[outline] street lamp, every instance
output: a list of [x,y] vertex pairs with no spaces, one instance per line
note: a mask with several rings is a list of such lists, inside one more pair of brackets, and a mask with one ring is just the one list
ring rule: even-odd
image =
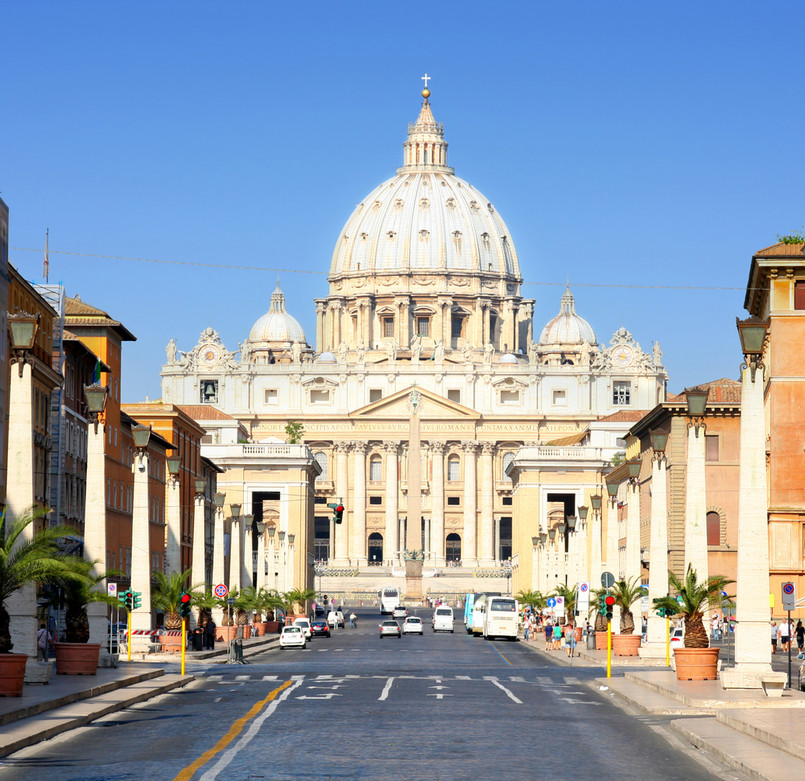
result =
[[268,527],[268,535],[270,540],[273,540],[274,537],[276,532],[276,527],[272,525]]
[[636,481],[639,477],[641,468],[641,461],[638,459],[635,459],[627,461],[627,466],[629,477],[632,482]]
[[574,532],[576,527],[577,521],[577,516],[567,516],[566,521],[566,525],[568,532]]
[[583,505],[578,508],[577,513],[578,513],[578,517],[582,522],[586,521],[588,514],[589,508]]
[[595,494],[590,496],[591,505],[594,512],[599,512],[602,507],[602,494]]
[[651,443],[654,453],[658,456],[665,455],[668,437],[668,433],[659,431],[651,430],[650,435]]
[[216,509],[219,510],[223,508],[225,501],[226,494],[221,492],[216,492],[213,496],[213,503]]
[[94,424],[96,434],[97,433],[98,425],[104,413],[108,394],[108,387],[98,383],[96,384],[83,386],[84,394],[88,412],[89,422]]
[[739,333],[742,351],[745,357],[746,365],[751,371],[751,379],[754,383],[756,369],[763,366],[761,359],[770,321],[753,316],[743,320],[736,318],[736,323]]
[[241,510],[242,505],[238,503],[230,503],[231,513],[232,518],[239,518]]
[[202,478],[198,478],[194,480],[195,493],[198,498],[204,495],[206,490],[206,479]]
[[619,488],[619,483],[612,481],[607,481],[606,484],[607,489],[609,498],[613,506],[614,506],[617,499]]
[[288,538],[289,546],[293,546],[294,544],[295,538],[295,534],[291,533],[289,535],[288,533]]
[[39,324],[39,314],[33,315],[22,310],[8,315],[8,320],[12,349],[14,353],[14,358],[18,365],[19,377],[23,377],[23,367],[29,353],[33,348]]
[[181,459],[179,455],[173,455],[166,458],[167,467],[170,475],[173,479],[178,479],[181,463]]
[[153,428],[150,425],[146,426],[142,424],[136,424],[131,428],[135,448],[142,453],[148,446]]

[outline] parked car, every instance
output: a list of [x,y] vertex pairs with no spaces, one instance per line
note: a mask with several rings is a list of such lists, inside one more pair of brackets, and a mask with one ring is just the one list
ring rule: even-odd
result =
[[393,609],[392,616],[394,618],[405,618],[409,615],[407,609],[403,606],[398,606]]
[[311,623],[311,636],[320,636],[331,637],[331,632],[328,623],[324,620],[316,620]]
[[402,629],[403,633],[417,633],[421,635],[423,634],[423,626],[421,618],[414,616],[409,616],[404,621]]
[[344,616],[341,610],[336,611],[329,611],[327,621],[331,628],[341,627],[342,629],[344,626]]
[[393,636],[400,638],[402,633],[400,625],[396,621],[390,620],[386,620],[381,623],[379,628],[380,632],[379,635],[381,639],[386,636]]
[[283,650],[290,647],[299,647],[303,649],[306,647],[306,638],[302,627],[296,625],[284,626],[279,641],[280,648]]
[[311,625],[310,621],[306,618],[296,618],[293,625],[298,626],[302,629],[305,635],[306,640],[311,639],[312,637]]
[[671,632],[670,645],[670,649],[678,648],[682,648],[684,641],[684,627],[673,628]]

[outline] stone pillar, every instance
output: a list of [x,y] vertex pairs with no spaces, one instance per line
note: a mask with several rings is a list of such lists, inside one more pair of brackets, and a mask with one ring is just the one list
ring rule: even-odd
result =
[[693,422],[688,428],[686,478],[684,553],[685,573],[690,565],[696,572],[699,582],[707,581],[708,575],[708,559],[706,523],[705,442],[705,427],[703,423]]
[[274,590],[278,590],[276,553],[276,536],[269,536],[267,550],[267,564],[268,568],[267,587]]
[[[337,455],[336,493],[344,504],[345,508],[348,508],[349,494],[348,475],[349,477],[348,458],[350,444],[346,442],[338,442],[334,447]],[[341,524],[335,524],[335,566],[348,566],[349,517],[353,514],[347,511]]]
[[[99,562],[95,569],[99,572],[105,571],[107,555],[105,491],[105,426],[99,423],[97,427],[90,421],[88,428],[87,453],[87,476],[85,500],[84,531],[84,555],[87,560]],[[87,608],[91,643],[100,643],[102,648],[108,648],[108,633],[107,610],[105,603],[88,603]],[[98,586],[105,589],[105,581]]]
[[399,547],[398,524],[398,501],[399,491],[398,468],[398,456],[399,446],[397,442],[385,441],[383,444],[385,452],[386,480],[386,491],[384,555],[385,564],[393,563]]
[[408,493],[407,500],[406,549],[413,550],[422,550],[422,522],[421,447],[420,420],[418,412],[419,404],[419,391],[413,390],[410,397],[411,415],[409,421],[409,440],[407,470],[407,479]]
[[176,572],[181,573],[181,486],[178,476],[174,477],[168,474],[166,482],[166,519],[165,572],[169,575]]
[[464,452],[464,502],[462,552],[462,564],[472,567],[477,565],[476,531],[477,515],[476,459],[478,443],[474,441],[462,442],[462,448]]
[[132,540],[132,560],[131,583],[132,590],[141,593],[141,608],[132,612],[131,623],[133,630],[152,630],[151,593],[151,559],[149,527],[149,501],[148,490],[149,468],[149,455],[144,452],[135,456],[133,467],[134,482],[133,491]]
[[[225,569],[224,542],[224,512],[223,507],[216,507],[214,513],[213,557],[212,576],[212,584],[213,588],[219,584],[226,584]],[[220,626],[223,619],[223,609],[216,606],[213,610],[213,618],[217,626]]]
[[606,512],[606,564],[604,569],[612,574],[616,580],[620,578],[619,529],[617,505],[613,505],[612,500],[604,498],[603,503],[603,508]]
[[433,556],[433,562],[436,567],[446,567],[445,552],[445,520],[444,511],[445,501],[444,484],[445,480],[444,469],[444,462],[445,442],[430,442],[430,449],[433,456],[432,467],[431,508],[431,549]]
[[244,519],[241,519],[240,525],[241,529],[241,560],[242,564],[241,577],[241,589],[253,586],[253,571],[252,567],[253,561],[253,542],[252,538],[253,528],[251,525],[247,525]]
[[666,637],[666,619],[657,615],[653,607],[653,600],[668,595],[668,552],[667,465],[664,453],[655,452],[652,463],[649,571],[649,587],[648,594],[650,607],[648,616],[647,643],[661,648],[665,653]]
[[367,566],[366,515],[366,463],[367,443],[363,441],[356,441],[352,443],[354,455],[354,461],[353,465],[354,473],[353,511],[350,537],[349,556],[351,563],[360,566]]
[[259,591],[267,587],[266,568],[266,559],[265,530],[261,533],[258,532],[257,547],[256,589]]
[[191,584],[205,583],[205,588],[212,586],[206,580],[205,552],[206,548],[205,529],[205,515],[206,503],[204,493],[195,493],[194,498],[193,532],[192,551],[192,569]]
[[478,545],[479,553],[479,562],[481,566],[491,567],[494,563],[495,558],[494,539],[494,518],[493,514],[494,506],[494,461],[495,443],[485,442],[481,444],[480,469],[480,485],[481,503],[480,528]]
[[342,340],[342,306],[340,301],[333,301],[331,304],[331,308],[333,319],[333,334],[334,338],[333,349],[337,349]]
[[574,536],[576,537],[574,546],[576,558],[576,571],[575,584],[583,580],[588,580],[587,553],[587,525],[585,520],[578,518],[576,530]]
[[742,386],[740,432],[738,532],[736,598],[738,627],[735,633],[735,667],[720,672],[723,688],[760,688],[761,677],[769,678],[785,674],[772,674],[769,620],[769,543],[767,501],[767,477],[765,457],[764,366],[742,366]]
[[242,586],[242,572],[243,568],[242,555],[242,545],[241,524],[239,518],[233,517],[230,520],[230,569],[229,588],[232,592],[241,590]]
[[[601,587],[601,575],[603,571],[602,552],[602,527],[601,516],[602,510],[596,510],[594,509],[590,511],[592,515],[591,526],[590,569],[590,575],[591,589],[597,589]],[[602,496],[602,508],[605,501]]]
[[316,348],[317,352],[321,352],[325,350],[325,319],[326,303],[317,300],[316,305]]
[[636,478],[634,482],[630,482],[627,487],[627,503],[626,540],[625,577],[626,581],[641,575],[640,546],[640,489],[639,482]]

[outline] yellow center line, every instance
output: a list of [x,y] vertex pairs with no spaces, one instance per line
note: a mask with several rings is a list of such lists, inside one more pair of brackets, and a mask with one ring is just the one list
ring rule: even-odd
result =
[[212,759],[216,755],[222,751],[241,733],[247,722],[256,716],[264,706],[275,699],[277,695],[290,686],[294,681],[288,680],[252,706],[246,715],[236,720],[225,735],[221,737],[217,744],[180,772],[172,781],[189,781],[197,770]]

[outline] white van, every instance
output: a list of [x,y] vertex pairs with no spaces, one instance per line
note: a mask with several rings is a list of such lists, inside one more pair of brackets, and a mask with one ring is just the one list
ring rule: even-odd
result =
[[441,605],[435,609],[432,619],[432,628],[434,632],[441,631],[446,631],[453,632],[453,623],[454,619],[453,614],[453,610],[450,606]]

